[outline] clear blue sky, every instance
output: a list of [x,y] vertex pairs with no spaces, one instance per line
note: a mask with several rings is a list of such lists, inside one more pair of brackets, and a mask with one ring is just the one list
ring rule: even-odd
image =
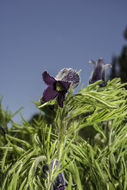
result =
[[[77,70],[82,70],[81,75],[81,82],[87,87],[90,74],[93,68],[88,62],[90,58],[96,60],[100,57],[103,57],[106,63],[110,63],[113,55],[119,55],[122,47],[126,43],[123,37],[123,32],[127,24],[127,0],[99,0],[95,1],[89,0],[10,0],[0,0],[0,93],[3,97],[3,104],[4,108],[8,107],[14,113],[19,107],[24,106],[24,108],[21,112],[26,119],[29,119],[31,115],[39,111],[30,101],[38,100],[46,87],[42,79],[41,73],[46,70],[54,77],[60,69],[67,67],[71,67]],[[18,122],[20,117],[18,116],[14,118]]]

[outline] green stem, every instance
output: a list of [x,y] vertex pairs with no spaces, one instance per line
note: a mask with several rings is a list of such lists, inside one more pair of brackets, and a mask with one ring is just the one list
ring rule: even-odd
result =
[[58,141],[59,145],[58,143],[58,160],[60,160],[62,156],[63,148],[64,150],[65,138],[65,131],[64,116],[64,111],[63,109],[60,113],[59,128],[59,135],[58,139],[59,137]]
[[59,141],[58,154],[58,159],[60,160],[62,156],[62,154],[64,147],[64,128],[63,124],[62,124],[59,134]]

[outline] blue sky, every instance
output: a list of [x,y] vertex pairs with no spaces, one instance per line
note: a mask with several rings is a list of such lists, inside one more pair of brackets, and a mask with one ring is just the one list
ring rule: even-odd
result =
[[[100,0],[95,1],[89,0],[20,0],[22,1],[14,0],[1,0],[0,3],[0,94],[3,98],[2,104],[5,109],[8,105],[8,109],[14,112],[20,107],[23,106],[24,108],[21,112],[25,119],[29,119],[31,115],[39,111],[31,101],[37,101],[42,95],[43,91],[46,87],[42,79],[42,72],[46,70],[53,76],[57,74],[59,70],[66,67],[69,68],[73,68],[77,70],[82,70],[81,74],[81,84],[88,85],[89,77],[93,68],[88,62],[91,59],[96,60],[100,57],[103,57],[106,63],[110,63],[113,55],[119,55],[122,47],[126,42],[123,37],[123,32],[127,24],[127,1],[123,0],[110,0],[112,1]],[[20,116],[19,115],[14,118],[15,121],[20,121]]]

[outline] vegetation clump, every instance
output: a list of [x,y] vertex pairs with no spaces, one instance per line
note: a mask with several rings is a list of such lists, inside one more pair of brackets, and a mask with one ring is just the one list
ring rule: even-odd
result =
[[[0,183],[0,190],[69,190],[73,189],[82,190],[127,190],[127,134],[127,99],[126,101],[127,91],[124,87],[127,83],[121,83],[120,79],[116,78],[102,85],[102,82],[105,82],[104,78],[95,78],[96,74],[94,69],[94,82],[93,82],[85,88],[82,88],[75,94],[73,87],[74,82],[58,80],[52,77],[46,72],[43,73],[43,78],[48,85],[47,89],[43,92],[44,97],[42,97],[40,101],[34,102],[40,111],[40,114],[28,121],[26,121],[22,116],[22,123],[20,124],[15,123],[12,118],[14,116],[6,110],[3,110],[1,103],[0,106]],[[79,82],[79,75],[76,80]],[[10,122],[11,127],[7,128]],[[74,71],[74,74],[79,74]],[[97,68],[97,73],[99,73]]]

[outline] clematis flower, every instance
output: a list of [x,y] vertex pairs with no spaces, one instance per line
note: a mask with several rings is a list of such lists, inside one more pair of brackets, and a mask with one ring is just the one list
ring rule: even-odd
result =
[[89,84],[95,83],[96,81],[101,80],[104,82],[100,85],[103,86],[105,85],[105,72],[108,67],[111,67],[111,64],[104,64],[103,59],[101,58],[99,58],[97,62],[96,62],[92,60],[91,60],[88,62],[94,64],[94,70],[91,75],[89,82]]
[[54,99],[55,97],[57,101],[59,106],[62,107],[63,107],[63,103],[65,99],[65,96],[67,92],[69,89],[71,83],[67,81],[57,80],[49,75],[45,70],[45,73],[44,71],[42,75],[44,82],[49,86],[44,90],[42,100],[45,102],[47,102]]
[[56,76],[55,79],[58,80],[67,81],[65,82],[70,82],[73,88],[76,88],[78,85],[80,81],[80,78],[78,72],[77,72],[71,68],[65,68],[61,70],[60,71]]
[[[52,190],[65,190],[65,188],[68,184],[68,183],[64,176],[63,172],[60,172],[55,179],[52,184],[51,189]],[[57,160],[53,161],[55,160],[53,160],[50,165],[51,172],[52,174],[53,168],[57,170],[58,169],[59,161]],[[49,173],[49,168],[47,164],[46,163],[43,167],[43,171],[46,175],[48,171]],[[73,186],[72,184],[72,188],[76,187],[75,183]],[[60,168],[62,167],[61,165]]]

